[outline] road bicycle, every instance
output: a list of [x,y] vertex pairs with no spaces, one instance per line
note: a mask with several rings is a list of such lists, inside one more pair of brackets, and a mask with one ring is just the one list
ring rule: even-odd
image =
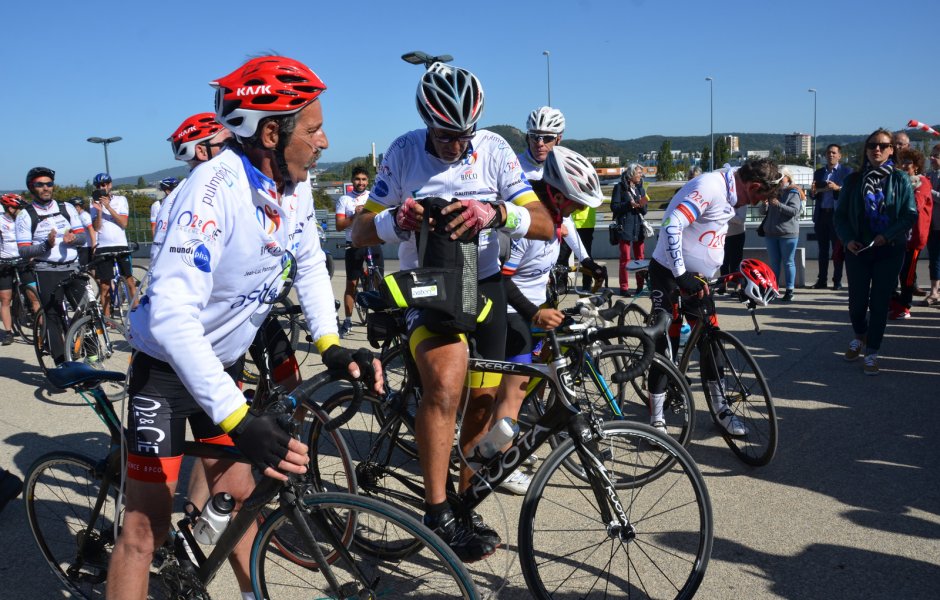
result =
[[[68,351],[66,337],[73,323],[85,316],[90,307],[99,306],[97,297],[89,286],[90,277],[89,273],[97,262],[93,259],[89,263],[69,272],[57,283],[53,292],[53,302],[59,309],[58,313],[61,317],[62,342],[65,347],[64,354]],[[45,376],[54,366],[46,322],[46,313],[41,310],[35,316],[32,327],[34,350],[41,370]],[[113,320],[108,322],[116,331],[120,324]]]
[[[109,305],[110,311],[110,316],[123,325],[126,325],[126,316],[133,306],[134,300],[126,279],[119,273],[118,261],[125,257],[129,257],[138,250],[139,246],[138,242],[129,242],[127,251],[107,253],[107,258],[100,263],[111,262],[113,274],[110,283]],[[135,270],[132,266],[132,273],[138,290],[141,282],[146,280],[146,269],[141,274],[140,269]],[[95,258],[100,257],[96,253]]]
[[369,309],[367,303],[360,303],[358,300],[360,293],[376,292],[382,290],[382,282],[383,274],[381,269],[375,264],[372,251],[372,247],[366,247],[365,263],[357,283],[355,307],[361,324],[366,325],[366,321]]
[[31,288],[22,282],[21,271],[27,270],[32,272],[31,262],[23,259],[0,259],[0,270],[9,269],[13,278],[11,308],[12,326],[13,332],[23,338],[26,343],[32,345],[34,341],[33,332],[33,325],[35,318],[34,303],[38,305],[37,291],[35,285]]
[[[596,341],[629,334],[639,340],[644,352],[617,379],[629,380],[648,369],[654,354],[650,330],[584,329],[566,334],[549,331],[545,338],[554,358],[548,364],[525,364],[469,358],[469,368],[474,371],[517,374],[540,378],[549,384],[544,413],[528,423],[520,419],[521,430],[508,449],[482,462],[468,488],[458,493],[451,481],[447,495],[459,518],[470,523],[474,509],[551,437],[564,432],[566,437],[542,463],[524,498],[518,526],[519,559],[529,592],[539,598],[596,597],[691,598],[703,579],[712,546],[712,514],[706,486],[693,460],[677,442],[646,425],[623,421],[605,423],[588,405],[572,371],[572,360],[561,347],[589,346]],[[364,406],[342,430],[355,462],[358,493],[390,502],[417,515],[424,511],[423,481],[416,458],[413,407],[420,403],[421,389],[409,352],[400,353],[405,369],[385,371],[390,391],[381,398],[365,396]],[[343,411],[351,400],[349,393],[340,390],[322,405],[328,415]],[[318,458],[320,427],[314,424],[308,441],[313,459]],[[407,541],[394,547],[372,546],[368,540],[356,540],[377,550],[407,553]],[[371,332],[374,338],[380,335],[375,326]]]
[[[155,556],[150,576],[151,597],[209,599],[208,586],[242,537],[259,519],[263,520],[253,541],[249,572],[255,596],[267,599],[320,597],[327,598],[431,597],[475,599],[479,597],[464,566],[448,547],[424,525],[391,506],[366,497],[316,488],[308,476],[292,476],[286,483],[263,477],[207,555],[196,541],[191,530],[199,511],[190,511],[177,524]],[[55,386],[74,389],[88,401],[109,430],[111,441],[109,454],[99,459],[67,451],[54,452],[41,457],[28,469],[25,486],[26,508],[30,529],[46,561],[70,592],[84,598],[103,598],[110,555],[120,530],[119,487],[121,482],[122,428],[110,400],[100,388],[100,382],[122,380],[125,373],[95,370],[82,363],[65,363],[49,375]],[[278,395],[268,408],[296,436],[298,423],[289,416],[316,409],[315,392],[346,374],[325,372],[300,385],[291,395]],[[244,460],[235,448],[189,441],[183,451],[189,456],[231,460]],[[405,537],[415,548],[406,556],[363,551],[351,541],[355,538],[369,539],[378,544],[393,545]],[[349,411],[331,423],[323,422],[323,430],[334,428],[351,415],[358,403],[354,400]],[[362,397],[362,383],[351,382],[353,397]]]

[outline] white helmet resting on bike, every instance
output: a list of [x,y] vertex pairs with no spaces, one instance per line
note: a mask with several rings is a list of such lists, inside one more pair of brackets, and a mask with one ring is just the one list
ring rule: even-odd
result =
[[565,128],[565,118],[560,110],[547,106],[543,106],[532,111],[527,120],[527,133],[546,133],[558,135],[563,133]]
[[562,146],[555,146],[548,155],[545,161],[542,181],[564,195],[571,200],[593,208],[599,207],[604,198],[595,167],[585,158],[577,152]]
[[744,279],[743,291],[746,296],[758,303],[765,306],[779,295],[776,277],[772,269],[765,263],[756,259],[744,259],[740,265],[739,270]]
[[416,95],[416,104],[421,118],[429,128],[435,128],[458,132],[463,132],[473,129],[481,116],[484,104],[484,95],[481,83],[475,75],[464,69],[435,61],[428,69],[419,82]]

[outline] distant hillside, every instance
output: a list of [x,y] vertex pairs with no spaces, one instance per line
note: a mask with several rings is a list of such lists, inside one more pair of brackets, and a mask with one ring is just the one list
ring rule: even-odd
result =
[[136,185],[141,176],[149,184],[153,184],[167,177],[175,177],[179,179],[185,178],[189,172],[188,166],[181,164],[182,165],[164,169],[154,172],[141,175],[114,179],[115,185]]

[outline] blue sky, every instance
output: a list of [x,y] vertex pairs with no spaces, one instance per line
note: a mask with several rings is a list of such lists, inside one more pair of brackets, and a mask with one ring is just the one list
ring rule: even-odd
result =
[[707,135],[709,131],[709,89],[704,77],[713,76],[715,131],[785,132],[812,131],[813,99],[807,88],[818,89],[818,134],[865,133],[879,126],[901,129],[909,119],[940,123],[940,80],[931,61],[940,14],[938,1],[909,5],[863,2],[735,2],[620,0],[425,2],[196,2],[5,2],[0,15],[5,26],[2,111],[6,141],[0,164],[0,189],[22,189],[26,170],[40,164],[57,170],[59,183],[83,183],[104,167],[102,147],[84,141],[91,136],[123,136],[108,152],[114,177],[136,175],[176,165],[166,139],[189,114],[212,109],[211,79],[231,72],[248,56],[272,50],[308,63],[330,87],[322,98],[330,146],[322,161],[341,161],[368,153],[374,141],[380,153],[399,133],[422,126],[414,107],[414,91],[421,71],[398,57],[411,50],[453,54],[455,63],[477,73],[487,94],[482,124],[511,124],[523,129],[528,111],[547,102],[545,49],[550,51],[552,103],[567,115],[567,138],[632,138],[647,135]]

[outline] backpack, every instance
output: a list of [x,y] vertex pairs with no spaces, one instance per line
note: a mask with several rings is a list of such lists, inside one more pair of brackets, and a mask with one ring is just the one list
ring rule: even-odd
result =
[[24,210],[29,214],[31,221],[31,235],[34,235],[39,223],[49,218],[61,215],[68,219],[68,214],[66,210],[64,202],[55,202],[58,208],[57,212],[40,216],[32,203],[27,204]]

